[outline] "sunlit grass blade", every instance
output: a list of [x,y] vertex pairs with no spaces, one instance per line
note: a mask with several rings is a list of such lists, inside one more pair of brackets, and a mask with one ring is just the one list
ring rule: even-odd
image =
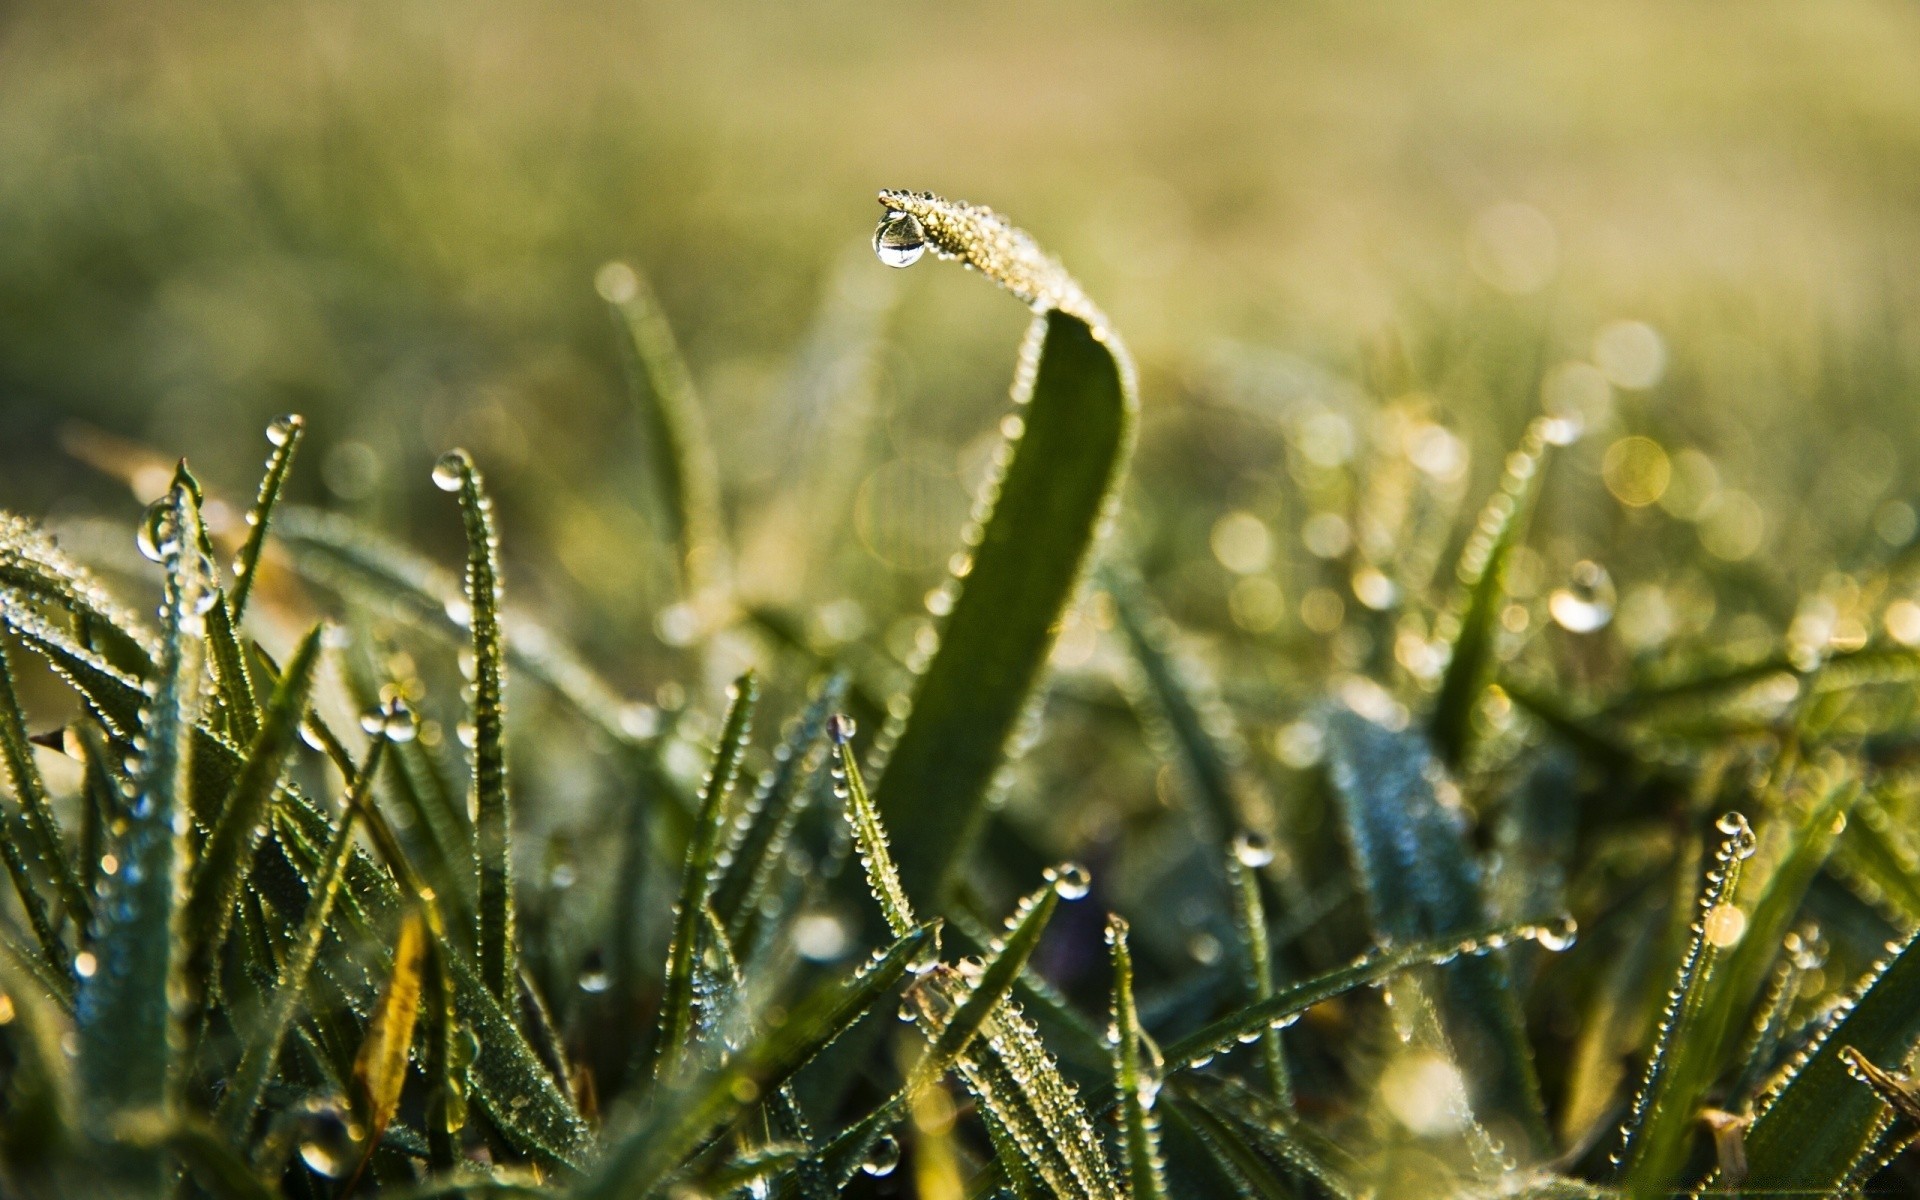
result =
[[249,1039],[218,1108],[217,1121],[230,1135],[241,1136],[251,1122],[288,1032],[308,996],[308,976],[319,953],[353,849],[353,836],[358,818],[371,797],[371,790],[389,742],[381,735],[372,741],[357,777],[352,780],[339,825],[325,854],[321,874],[314,880],[303,921],[280,966],[266,1015]]
[[691,1149],[758,1097],[770,1094],[887,996],[914,965],[925,963],[937,945],[937,924],[916,928],[890,945],[880,957],[848,978],[823,984],[792,1008],[783,1022],[741,1050],[715,1071],[694,1077],[656,1100],[639,1126],[611,1145],[592,1178],[579,1189],[576,1200],[620,1200],[645,1193],[678,1166]]
[[1451,653],[1430,720],[1431,736],[1442,760],[1455,769],[1464,764],[1472,747],[1473,716],[1492,673],[1499,615],[1506,602],[1506,573],[1511,551],[1523,533],[1537,489],[1550,434],[1560,429],[1565,422],[1541,416],[1530,423],[1518,448],[1508,456],[1498,488],[1482,511],[1456,565],[1456,575],[1465,595],[1462,609],[1452,616]]
[[1905,1063],[1920,1041],[1920,953],[1912,936],[1890,949],[1888,958],[1867,974],[1812,1043],[1799,1053],[1773,1087],[1761,1098],[1746,1137],[1748,1173],[1737,1194],[1758,1197],[1793,1192],[1823,1195],[1839,1187],[1861,1162],[1871,1156],[1886,1121],[1887,1105],[1873,1090],[1853,1077],[1846,1060],[1848,1050],[1875,1063]]
[[739,771],[758,697],[758,681],[750,671],[731,686],[729,706],[702,792],[699,811],[684,863],[675,916],[675,924],[661,996],[661,1016],[655,1055],[656,1076],[670,1081],[683,1062],[691,1059],[687,1042],[694,1027],[695,967],[715,857],[725,828],[726,803]]
[[918,923],[892,854],[888,835],[866,787],[862,773],[851,751],[853,727],[849,718],[836,714],[826,727],[831,741],[836,784],[845,792],[846,815],[851,826],[868,885],[890,930],[898,937]]
[[183,913],[183,977],[190,992],[197,1000],[213,985],[214,965],[232,922],[236,903],[253,864],[254,841],[266,824],[266,811],[281,782],[308,706],[320,649],[321,630],[316,627],[300,642],[274,692],[240,772],[219,810],[191,871]]
[[1727,1034],[1725,1008],[1710,1003],[1725,949],[1741,938],[1747,914],[1734,903],[1743,865],[1755,852],[1756,840],[1743,815],[1729,812],[1717,822],[1722,838],[1709,867],[1684,958],[1659,1025],[1646,1073],[1623,1128],[1621,1149],[1614,1155],[1623,1182],[1636,1197],[1663,1194],[1672,1189],[1694,1125],[1700,1095],[1713,1076],[1712,1055]]
[[1142,1061],[1143,1036],[1133,998],[1133,967],[1126,922],[1117,917],[1110,917],[1107,932],[1113,967],[1112,999],[1114,1086],[1120,1102],[1126,1167],[1132,1200],[1166,1200],[1167,1193],[1154,1104],[1161,1086],[1156,1063]]
[[817,690],[787,738],[774,750],[775,764],[765,772],[733,824],[727,847],[726,864],[713,885],[710,904],[732,938],[739,940],[752,925],[769,882],[799,818],[807,784],[817,761],[814,751],[823,736],[828,721],[845,695],[848,680],[843,673],[829,677]]
[[[1443,803],[1441,792],[1455,787],[1419,735],[1385,726],[1343,705],[1327,712],[1330,772],[1344,829],[1377,935],[1398,942],[1446,936],[1487,923],[1488,907],[1479,872],[1457,805]],[[1467,1066],[1471,1100],[1480,1119],[1510,1126],[1510,1138],[1541,1157],[1551,1149],[1539,1087],[1522,1016],[1503,957],[1474,955],[1444,970],[1440,998],[1444,1029],[1460,1061]]]
[[144,697],[141,678],[120,670],[101,656],[76,642],[69,634],[28,607],[8,604],[12,594],[0,592],[0,618],[23,644],[46,660],[48,666],[74,689],[117,742],[129,745],[140,729]]
[[1013,386],[1020,432],[1004,472],[986,486],[979,523],[966,530],[966,569],[931,661],[913,689],[912,710],[876,785],[875,800],[897,838],[906,892],[925,902],[936,900],[966,848],[1050,651],[1060,617],[1073,597],[1086,558],[1108,515],[1131,448],[1137,407],[1131,362],[1112,329],[1064,270],[1026,235],[990,211],[926,196],[888,191],[881,200],[890,211],[909,214],[937,254],[963,259],[1029,303],[1038,312]]
[[[204,596],[211,595],[188,535],[195,521],[190,490],[174,485],[155,524],[154,543],[164,569],[160,656],[140,724],[144,746],[124,830],[114,842],[121,869],[107,879],[93,943],[94,971],[83,972],[75,1008],[79,1073],[87,1121],[99,1131],[119,1112],[164,1108],[169,1103],[180,1042],[173,996],[177,983],[181,882],[190,860],[185,841],[189,744],[200,702],[199,664]],[[159,1154],[128,1150],[103,1156],[101,1166],[116,1185],[155,1190],[162,1180]]]
[[1449,936],[1394,943],[1343,966],[1300,982],[1279,985],[1270,999],[1242,1007],[1163,1047],[1167,1074],[1206,1065],[1241,1039],[1277,1025],[1284,1028],[1313,1006],[1363,986],[1384,981],[1400,972],[1427,965],[1446,965],[1487,955],[1518,941],[1531,940],[1550,950],[1564,950],[1574,939],[1572,924],[1563,919],[1547,924],[1487,924]]
[[474,665],[471,764],[478,886],[476,907],[478,960],[481,977],[496,996],[511,1007],[516,988],[517,958],[514,901],[511,872],[511,818],[504,741],[505,655],[499,615],[501,592],[498,540],[490,499],[471,457],[461,449],[445,454],[433,469],[436,485],[459,496],[467,540],[465,591]]
[[357,1178],[398,1111],[408,1070],[416,1023],[421,1013],[424,979],[428,966],[428,923],[422,911],[415,909],[403,917],[395,945],[392,970],[376,1004],[354,1066],[355,1105],[364,1130],[367,1150],[355,1173]]
[[22,810],[24,843],[28,858],[37,861],[51,879],[69,920],[79,929],[86,926],[91,908],[72,852],[68,848],[55,817],[50,796],[36,764],[16,692],[4,645],[0,645],[0,768]]
[[14,591],[27,600],[60,608],[74,616],[83,639],[117,670],[145,675],[160,651],[158,643],[132,613],[121,607],[93,577],[58,549],[47,534],[28,521],[0,511],[0,588]]
[[720,499],[719,473],[700,397],[667,317],[646,278],[628,264],[616,263],[603,268],[596,282],[628,338],[634,400],[645,418],[654,476],[660,480],[662,505],[679,552],[684,594],[693,598],[726,581],[727,559]]
[[232,569],[236,578],[230,597],[232,620],[235,627],[241,626],[258,572],[265,541],[273,513],[306,427],[305,419],[298,414],[288,414],[274,420],[268,427],[266,436],[272,448],[256,499],[246,517],[248,532]]

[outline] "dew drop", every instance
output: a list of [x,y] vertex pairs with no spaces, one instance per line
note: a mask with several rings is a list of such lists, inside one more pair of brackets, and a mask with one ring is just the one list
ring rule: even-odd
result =
[[1571,914],[1564,914],[1552,925],[1542,927],[1534,933],[1534,941],[1549,952],[1558,953],[1570,949],[1577,939],[1578,929],[1577,923]]
[[452,450],[443,455],[436,463],[432,471],[432,480],[436,487],[445,492],[454,492],[459,490],[466,475],[471,469],[471,460],[463,450]]
[[1582,560],[1573,567],[1567,584],[1555,590],[1549,597],[1548,608],[1553,620],[1563,628],[1574,633],[1591,633],[1603,628],[1612,621],[1616,596],[1616,590],[1610,575],[1604,567],[1590,560]]
[[1270,865],[1274,856],[1271,840],[1263,834],[1253,831],[1243,831],[1235,836],[1231,847],[1234,858],[1243,866],[1256,869]]
[[589,994],[603,994],[610,988],[610,975],[604,970],[589,970],[584,972],[579,976],[578,985],[581,990]]
[[1059,898],[1069,901],[1081,900],[1089,893],[1091,885],[1091,875],[1083,865],[1077,862],[1068,861],[1048,869],[1045,874]]
[[903,268],[913,265],[923,255],[926,245],[925,231],[919,219],[910,213],[899,211],[889,211],[881,217],[873,239],[874,249],[881,262],[890,267]]
[[285,447],[304,426],[304,417],[297,413],[288,413],[275,418],[266,428],[266,438],[275,447]]
[[855,735],[856,727],[853,719],[843,713],[835,713],[829,717],[827,724],[827,733],[836,745],[846,746]]
[[140,554],[150,561],[158,563],[178,547],[172,533],[172,506],[170,497],[164,497],[148,508],[136,534],[136,546]]
[[383,712],[382,731],[391,742],[402,743],[413,741],[418,734],[418,723],[415,713],[404,700],[394,699]]
[[1744,815],[1736,811],[1730,811],[1721,816],[1716,822],[1717,829],[1728,837],[1727,850],[1733,857],[1743,860],[1752,857],[1757,848],[1757,839]]
[[362,713],[359,719],[359,724],[364,733],[370,736],[378,736],[384,731],[386,714],[383,708],[375,708]]
[[861,1165],[862,1172],[870,1176],[883,1177],[891,1174],[899,1164],[901,1154],[900,1143],[891,1135],[882,1135],[872,1146]]

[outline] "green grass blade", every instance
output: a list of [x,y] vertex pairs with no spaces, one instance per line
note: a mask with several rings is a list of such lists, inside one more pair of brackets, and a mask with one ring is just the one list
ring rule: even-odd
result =
[[[1269,858],[1264,846],[1241,839],[1226,857],[1226,868],[1244,986],[1252,1002],[1269,1000],[1274,995],[1274,978],[1269,930],[1256,868]],[[1260,1067],[1271,1097],[1285,1108],[1292,1108],[1293,1094],[1279,1031],[1269,1027],[1259,1036]]]
[[1109,917],[1107,932],[1113,967],[1112,1015],[1115,1040],[1113,1051],[1115,1088],[1121,1104],[1123,1145],[1132,1200],[1166,1200],[1167,1193],[1154,1104],[1161,1086],[1155,1065],[1142,1062],[1141,1052],[1143,1037],[1133,999],[1133,969],[1126,922],[1117,917]]
[[304,919],[279,969],[266,1016],[248,1041],[219,1106],[216,1122],[232,1136],[241,1137],[252,1122],[286,1035],[307,998],[307,979],[318,956],[353,849],[353,834],[358,817],[370,800],[372,787],[388,743],[383,735],[372,741],[363,766],[352,781],[341,821],[325,853],[322,871],[314,883]]
[[912,213],[938,254],[963,259],[1045,314],[1037,318],[1026,349],[1038,342],[1038,363],[1024,351],[1014,390],[1022,430],[1004,474],[986,489],[992,509],[982,528],[968,530],[968,568],[930,664],[914,688],[911,713],[876,785],[877,806],[896,836],[906,891],[924,902],[936,901],[965,852],[1022,714],[1045,666],[1059,619],[1074,595],[1087,556],[1110,511],[1131,448],[1137,407],[1131,362],[1110,326],[1065,272],[1024,234],[991,212],[934,198],[889,192],[881,200],[891,210]]
[[[1488,908],[1477,866],[1458,813],[1442,803],[1440,789],[1453,787],[1419,734],[1391,729],[1343,706],[1327,713],[1330,771],[1343,824],[1373,926],[1381,938],[1399,942],[1451,935],[1487,922]],[[1440,1000],[1445,1030],[1459,1061],[1468,1065],[1472,1103],[1483,1121],[1498,1120],[1512,1129],[1507,1138],[1543,1156],[1551,1145],[1523,1018],[1502,957],[1473,956],[1449,966],[1443,974]]]
[[1419,966],[1448,965],[1486,955],[1520,940],[1532,940],[1549,949],[1560,950],[1571,944],[1573,933],[1570,923],[1563,920],[1548,924],[1494,924],[1463,931],[1451,936],[1399,943],[1363,956],[1349,964],[1301,982],[1279,985],[1271,998],[1236,1010],[1167,1045],[1164,1050],[1167,1074],[1203,1066],[1243,1038],[1275,1025],[1285,1028],[1312,1006],[1357,988],[1387,980],[1396,974]]
[[646,422],[654,476],[661,481],[662,499],[672,538],[679,548],[683,587],[688,598],[699,595],[726,581],[727,561],[718,469],[700,398],[666,315],[645,276],[623,263],[602,269],[601,289],[628,336],[633,365],[632,392]]
[[1875,1149],[1888,1117],[1888,1108],[1879,1095],[1853,1075],[1846,1060],[1849,1050],[1876,1064],[1906,1063],[1920,1042],[1920,952],[1915,935],[1908,937],[1862,980],[1817,1038],[1795,1058],[1778,1083],[1761,1099],[1745,1140],[1748,1171],[1736,1194],[1753,1197],[1789,1194],[1825,1195],[1834,1192]]
[[1270,1165],[1225,1127],[1213,1113],[1197,1105],[1174,1103],[1169,1105],[1176,1127],[1201,1148],[1207,1165],[1213,1173],[1224,1179],[1235,1195],[1245,1200],[1292,1200],[1292,1191],[1275,1174]]
[[1213,1116],[1231,1139],[1246,1141],[1270,1157],[1313,1178],[1328,1194],[1341,1200],[1351,1200],[1369,1193],[1357,1182],[1362,1176],[1362,1164],[1336,1140],[1320,1133],[1268,1098],[1230,1078],[1200,1080],[1191,1076],[1182,1080],[1179,1094]]
[[1614,1156],[1626,1185],[1636,1197],[1670,1191],[1694,1124],[1699,1096],[1713,1076],[1710,1057],[1726,1035],[1725,1012],[1708,1002],[1734,926],[1744,927],[1745,915],[1734,903],[1744,862],[1755,852],[1755,838],[1742,815],[1728,812],[1717,824],[1724,835],[1708,870],[1683,962],[1659,1025],[1646,1074],[1623,1129],[1623,1149]]
[[231,596],[232,623],[237,629],[243,621],[273,513],[306,427],[305,419],[298,414],[288,414],[274,420],[268,427],[266,436],[272,447],[256,500],[247,515],[248,533],[233,567],[236,580]]
[[504,745],[504,693],[506,666],[499,616],[501,592],[497,538],[491,501],[471,457],[461,449],[444,455],[433,471],[436,485],[457,493],[462,510],[467,542],[465,589],[474,666],[472,777],[477,879],[476,936],[480,974],[497,998],[512,1008],[518,971],[510,844],[511,819]]
[[[164,633],[152,688],[141,723],[144,746],[124,831],[115,843],[121,869],[106,880],[93,948],[95,970],[83,973],[76,1004],[79,1073],[88,1122],[101,1129],[117,1112],[163,1108],[169,1103],[179,1042],[171,996],[177,980],[180,882],[190,859],[185,845],[188,750],[198,708],[202,601],[211,582],[203,578],[188,533],[194,522],[191,492],[176,484],[164,501],[155,542],[165,573],[161,614]],[[151,1190],[161,1185],[161,1160],[157,1154],[127,1149],[104,1157],[101,1166],[120,1185]]]
[[191,996],[202,997],[214,984],[215,964],[232,922],[237,901],[252,867],[256,832],[266,827],[266,811],[280,785],[308,706],[321,645],[321,629],[317,626],[300,642],[277,686],[243,765],[192,868],[183,914],[183,978]]
[[32,602],[55,606],[73,615],[88,641],[117,671],[146,675],[159,653],[159,644],[142,628],[134,615],[118,605],[98,582],[57,548],[50,537],[28,521],[0,511],[0,588],[14,591]]
[[727,846],[726,865],[713,885],[710,903],[730,937],[738,942],[752,925],[768,885],[800,815],[807,783],[816,763],[814,748],[821,740],[830,717],[846,696],[847,676],[836,673],[820,686],[786,739],[774,750],[775,763],[763,776],[733,824]]
[[661,1020],[656,1051],[656,1076],[670,1080],[686,1058],[687,1043],[694,1026],[694,975],[699,942],[715,858],[725,827],[725,808],[740,767],[758,697],[758,679],[750,672],[737,680],[730,690],[729,706],[702,793],[699,812],[685,858],[675,915],[675,926],[661,996]]
[[926,962],[937,946],[937,923],[916,928],[890,945],[881,956],[848,978],[823,984],[800,1002],[776,1028],[755,1039],[717,1071],[684,1083],[658,1100],[640,1126],[610,1147],[595,1175],[576,1192],[576,1200],[620,1200],[645,1194],[681,1163],[690,1150],[756,1098],[771,1094],[867,1013],[914,968]]
[[888,835],[865,785],[864,778],[849,746],[854,732],[851,720],[839,714],[829,721],[828,732],[832,742],[835,783],[844,793],[846,812],[869,886],[889,928],[898,937],[918,923],[891,852]]
[[1524,529],[1538,486],[1550,431],[1559,428],[1554,420],[1542,417],[1530,422],[1519,447],[1508,457],[1498,488],[1480,515],[1457,564],[1456,575],[1466,597],[1450,642],[1452,649],[1430,720],[1431,736],[1442,760],[1456,770],[1466,762],[1473,741],[1473,714],[1492,675],[1499,616],[1507,598],[1505,581],[1508,559]]
[[54,814],[46,786],[37,767],[16,693],[4,645],[0,645],[0,768],[22,809],[26,850],[52,880],[67,916],[79,928],[86,927],[91,908],[72,853],[68,850]]

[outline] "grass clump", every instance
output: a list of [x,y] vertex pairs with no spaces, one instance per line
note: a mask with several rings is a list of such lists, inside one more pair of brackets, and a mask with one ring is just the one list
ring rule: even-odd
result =
[[[905,654],[856,635],[825,647],[746,586],[754,561],[733,542],[693,378],[644,279],[601,272],[654,448],[679,597],[667,629],[690,671],[673,704],[629,699],[562,636],[507,605],[494,507],[472,456],[446,454],[432,480],[456,498],[466,547],[464,580],[356,525],[281,502],[305,423],[280,421],[242,536],[216,534],[208,492],[182,464],[137,534],[159,577],[158,623],[137,619],[33,522],[0,520],[0,758],[10,798],[0,833],[14,898],[0,926],[0,1159],[9,1195],[739,1197],[1290,1197],[1843,1193],[1898,1179],[1919,1106],[1905,1072],[1920,1037],[1920,869],[1903,830],[1917,795],[1909,751],[1920,654],[1891,638],[1813,641],[1797,630],[1741,660],[1706,642],[1627,662],[1594,637],[1613,616],[1594,564],[1545,600],[1544,631],[1518,588],[1554,447],[1578,453],[1577,420],[1532,417],[1476,522],[1453,539],[1448,505],[1391,453],[1341,479],[1364,545],[1311,533],[1321,559],[1351,554],[1346,591],[1307,594],[1335,654],[1267,645],[1294,673],[1209,665],[1168,604],[1148,537],[1112,536],[1139,415],[1137,372],[1114,329],[1057,261],[990,209],[888,191],[875,250],[899,267],[927,252],[964,261],[1034,310],[992,467]],[[1050,730],[1097,752],[1075,768],[1101,786],[1134,769],[1158,800],[1131,808],[1067,781]],[[68,696],[57,724],[21,702],[25,659],[37,697]],[[763,745],[753,730],[789,704],[798,716]],[[1898,559],[1870,569],[1885,592],[1910,568]],[[1278,763],[1258,752],[1253,724],[1275,727]],[[1087,627],[1107,657],[1069,652]],[[1221,561],[1248,559],[1220,527]]]

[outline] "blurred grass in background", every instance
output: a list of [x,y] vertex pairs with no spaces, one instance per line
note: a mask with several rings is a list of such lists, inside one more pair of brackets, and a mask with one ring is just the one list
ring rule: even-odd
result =
[[[1590,434],[1551,479],[1540,532],[1514,574],[1519,599],[1544,598],[1581,559],[1604,563],[1630,650],[1712,627],[1723,644],[1785,627],[1815,594],[1827,623],[1878,619],[1833,573],[1882,558],[1913,537],[1920,301],[1910,269],[1920,230],[1920,15],[1900,4],[946,5],[547,4],[11,5],[0,23],[0,505],[66,519],[137,512],[117,472],[185,453],[217,492],[244,497],[260,455],[253,431],[285,409],[308,414],[312,456],[294,491],[452,553],[458,530],[428,496],[428,465],[449,444],[471,447],[498,491],[516,599],[570,628],[636,689],[670,676],[673,579],[616,333],[592,283],[612,259],[643,270],[679,334],[708,410],[749,594],[798,614],[818,641],[881,635],[937,581],[994,439],[1019,312],[952,272],[883,273],[864,250],[876,186],[928,186],[1011,210],[1069,263],[1128,336],[1145,369],[1145,425],[1125,522],[1163,597],[1190,627],[1297,647],[1260,668],[1280,673],[1384,658],[1420,675],[1417,644],[1343,618],[1383,573],[1407,587],[1447,559],[1384,523],[1370,543],[1361,460],[1403,459],[1436,495],[1472,502],[1541,400],[1584,416]],[[801,572],[800,535],[839,549],[834,571]]]

